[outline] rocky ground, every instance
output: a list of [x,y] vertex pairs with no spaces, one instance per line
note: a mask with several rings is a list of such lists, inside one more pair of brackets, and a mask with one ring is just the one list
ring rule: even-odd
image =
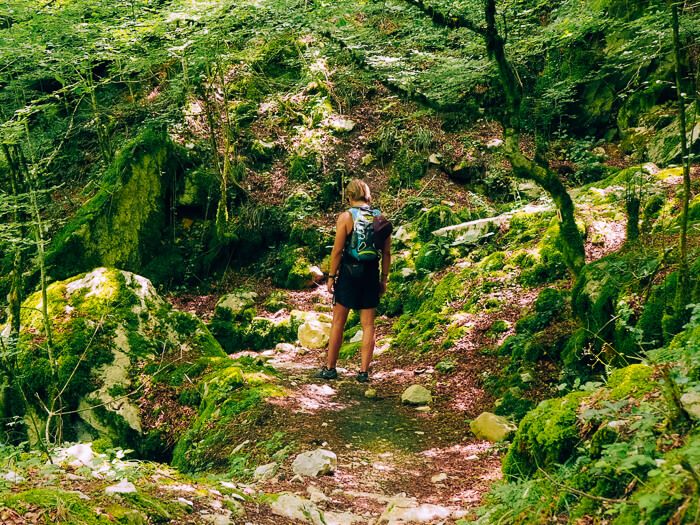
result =
[[[272,505],[248,508],[244,523],[266,524],[295,523],[299,520],[314,523],[453,523],[479,503],[482,495],[500,475],[500,449],[487,441],[477,440],[469,429],[468,420],[477,416],[489,401],[488,396],[481,388],[478,372],[492,365],[492,359],[473,351],[472,374],[460,377],[459,387],[444,392],[444,381],[434,369],[409,363],[388,349],[386,320],[380,320],[378,344],[370,385],[359,384],[354,378],[360,357],[341,362],[338,368],[340,377],[332,382],[315,379],[313,374],[323,364],[323,350],[311,350],[290,344],[280,344],[277,349],[258,353],[280,373],[287,395],[268,399],[273,406],[273,415],[264,422],[268,430],[284,429],[288,440],[295,442],[299,450],[333,452],[333,472],[311,477],[300,475],[293,457],[257,473],[258,480],[248,487],[259,493],[281,495]],[[400,395],[413,384],[424,386],[435,394],[431,403],[418,406],[402,404]],[[299,304],[316,305],[330,302],[325,291],[320,287],[297,298]],[[461,405],[463,410],[453,410],[454,405]],[[323,313],[319,313],[321,321],[327,320]]]

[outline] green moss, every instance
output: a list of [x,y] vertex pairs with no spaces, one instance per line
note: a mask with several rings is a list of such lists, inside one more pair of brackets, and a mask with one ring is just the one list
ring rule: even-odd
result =
[[430,242],[421,246],[415,258],[415,266],[416,270],[423,270],[429,272],[437,271],[447,266],[453,258],[449,248],[446,244],[437,242]]
[[536,475],[539,468],[547,470],[572,459],[576,454],[576,446],[580,438],[577,423],[577,411],[582,400],[590,394],[582,392],[574,392],[562,398],[550,399],[542,402],[533,410],[526,415],[521,422],[512,444],[503,462],[503,471],[506,478],[512,481]]
[[524,398],[518,387],[508,389],[496,402],[496,407],[494,412],[498,415],[506,416],[517,421],[521,420],[530,410],[532,410],[535,404],[532,400]]
[[479,267],[488,272],[499,270],[503,269],[505,265],[506,259],[506,254],[503,252],[495,252],[482,259],[479,263]]
[[465,275],[449,273],[435,286],[430,283],[416,284],[416,288],[413,292],[417,305],[415,309],[410,305],[405,305],[405,313],[399,319],[395,325],[396,336],[392,344],[396,347],[421,352],[425,352],[442,343],[449,342],[456,334],[446,332],[445,326],[448,322],[446,308],[449,302],[462,296],[463,280],[467,278]]
[[618,370],[614,370],[608,379],[607,386],[610,390],[608,397],[613,400],[618,400],[630,398],[638,398],[655,389],[657,385],[652,379],[653,372],[653,368],[647,365],[641,364],[634,364]]
[[402,147],[396,155],[390,169],[389,183],[392,188],[411,188],[416,186],[417,181],[424,177],[427,172],[428,166],[428,161],[425,154],[413,150],[407,147]]
[[511,325],[508,321],[504,320],[495,320],[492,324],[488,332],[492,335],[499,334],[505,332],[509,330]]
[[277,286],[288,289],[297,290],[306,288],[313,280],[310,271],[310,263],[307,258],[307,254],[305,249],[292,246],[286,246],[277,254],[275,267],[272,275],[273,283]]
[[341,346],[339,354],[339,358],[343,360],[347,360],[355,358],[359,354],[362,344],[361,342],[347,342]]
[[47,252],[47,261],[52,276],[59,279],[100,266],[111,266],[137,271],[162,249],[163,232],[167,224],[167,212],[165,208],[165,196],[170,187],[174,169],[174,146],[165,133],[147,128],[120,151],[105,177],[103,188],[79,210],[75,217],[58,233]]
[[36,507],[48,511],[59,511],[62,523],[74,525],[94,525],[109,524],[110,520],[106,516],[97,514],[89,503],[81,499],[77,493],[55,488],[38,488],[17,493],[9,494],[0,497],[2,505],[15,510],[22,515]]
[[289,177],[291,180],[303,182],[313,179],[319,175],[320,171],[320,162],[316,154],[311,154],[309,155],[292,155],[289,159]]

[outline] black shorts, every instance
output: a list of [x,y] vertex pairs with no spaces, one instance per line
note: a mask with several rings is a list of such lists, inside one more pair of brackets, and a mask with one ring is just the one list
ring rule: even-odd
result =
[[359,262],[343,259],[334,287],[334,302],[351,309],[374,309],[379,305],[380,292],[379,267],[378,261],[366,262]]

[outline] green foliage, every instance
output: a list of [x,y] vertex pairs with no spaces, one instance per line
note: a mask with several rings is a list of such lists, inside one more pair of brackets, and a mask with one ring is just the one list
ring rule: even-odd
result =
[[424,177],[427,172],[428,165],[428,161],[425,154],[403,146],[398,152],[391,166],[389,181],[390,186],[395,189],[402,188],[412,188],[416,186],[417,181]]
[[422,245],[415,257],[415,267],[417,271],[423,270],[428,272],[432,272],[446,267],[452,260],[452,244],[450,239],[445,237],[436,237],[433,241]]
[[534,362],[546,355],[551,359],[558,360],[564,345],[571,333],[571,328],[567,320],[568,315],[567,298],[562,292],[553,288],[545,288],[539,295],[534,305],[533,311],[519,319],[516,324],[516,334],[512,335],[505,340],[498,350],[499,354],[510,356],[515,362],[522,361]]
[[415,227],[418,234],[419,239],[423,241],[429,241],[432,237],[432,232],[441,228],[457,224],[461,222],[459,217],[449,206],[443,205],[437,205],[428,209],[421,211],[416,221]]

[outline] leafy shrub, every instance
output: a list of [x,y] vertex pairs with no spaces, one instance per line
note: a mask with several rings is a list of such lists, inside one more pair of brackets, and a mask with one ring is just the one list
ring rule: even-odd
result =
[[436,239],[432,242],[424,244],[420,249],[416,257],[415,262],[416,270],[422,270],[430,272],[438,270],[447,266],[452,259],[451,248],[451,241],[447,238],[442,237]]

